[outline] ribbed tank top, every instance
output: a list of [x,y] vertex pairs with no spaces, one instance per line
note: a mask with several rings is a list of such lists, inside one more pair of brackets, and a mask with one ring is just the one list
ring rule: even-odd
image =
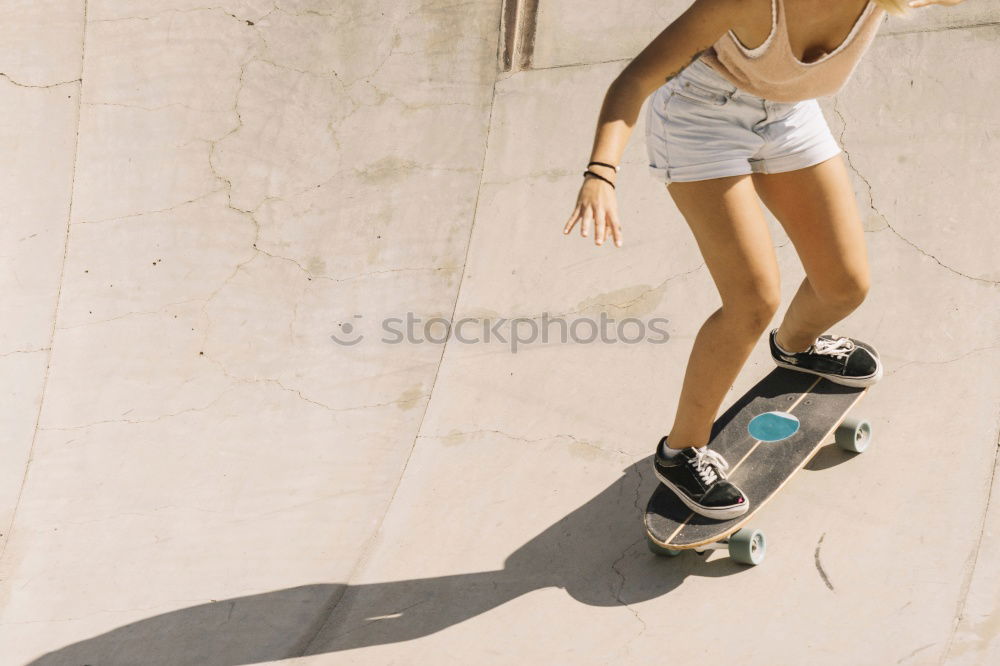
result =
[[881,24],[887,17],[887,12],[874,2],[869,1],[842,44],[813,62],[803,64],[792,52],[788,37],[783,0],[772,0],[772,24],[770,33],[765,41],[754,49],[745,48],[731,29],[719,39],[699,58],[737,87],[759,97],[780,102],[790,102],[835,95],[845,84],[873,40]]

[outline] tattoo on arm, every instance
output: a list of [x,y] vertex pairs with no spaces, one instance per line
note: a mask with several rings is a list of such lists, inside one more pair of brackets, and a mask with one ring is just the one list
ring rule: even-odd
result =
[[678,70],[670,74],[666,77],[665,82],[668,82],[689,66],[698,59],[704,54],[710,51],[712,47],[710,46],[696,52],[691,58],[690,61]]

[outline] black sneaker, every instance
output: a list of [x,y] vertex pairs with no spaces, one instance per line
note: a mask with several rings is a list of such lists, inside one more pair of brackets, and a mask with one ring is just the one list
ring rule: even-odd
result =
[[709,518],[726,519],[737,517],[745,513],[749,507],[749,501],[740,489],[726,480],[725,470],[730,466],[720,454],[705,447],[691,447],[677,450],[667,447],[667,436],[659,441],[653,463],[655,474],[664,485],[672,490],[686,506],[696,513]]
[[777,329],[772,329],[769,336],[769,344],[772,357],[778,366],[815,374],[842,385],[858,387],[868,386],[875,383],[882,377],[883,369],[877,352],[872,346],[852,338],[821,335],[806,351],[795,353],[788,352],[778,346],[775,340]]

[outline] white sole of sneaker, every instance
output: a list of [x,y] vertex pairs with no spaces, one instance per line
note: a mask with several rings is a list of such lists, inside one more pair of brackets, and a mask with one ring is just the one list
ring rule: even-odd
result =
[[777,366],[801,372],[813,374],[824,378],[834,383],[852,387],[863,387],[872,385],[878,382],[881,378],[883,374],[883,368],[880,362],[876,373],[872,376],[860,378],[853,378],[841,377],[828,374],[787,363],[772,357]]
[[717,519],[727,519],[739,517],[747,512],[749,508],[749,502],[742,504],[729,507],[713,508],[706,507],[696,504],[689,498],[678,488],[667,479],[659,474],[654,465],[654,473],[661,483],[670,488],[685,505],[692,511],[702,516]]

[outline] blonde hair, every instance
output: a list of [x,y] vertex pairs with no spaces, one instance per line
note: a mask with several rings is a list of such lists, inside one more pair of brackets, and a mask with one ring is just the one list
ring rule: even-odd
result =
[[910,18],[909,7],[906,0],[874,0],[875,4],[890,14],[907,18]]

